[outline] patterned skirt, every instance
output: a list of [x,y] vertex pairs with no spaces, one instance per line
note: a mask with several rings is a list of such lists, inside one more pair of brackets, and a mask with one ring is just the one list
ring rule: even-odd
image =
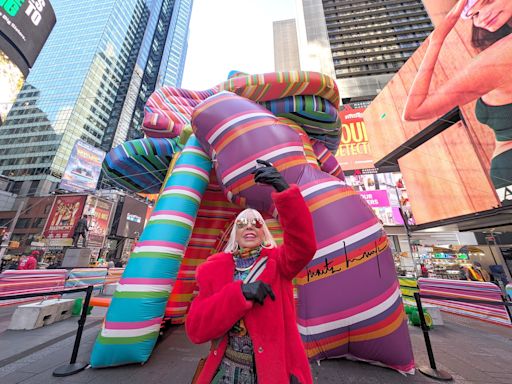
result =
[[234,351],[229,347],[215,376],[211,383],[212,384],[257,384],[257,379],[254,365],[252,362],[252,355],[247,354]]

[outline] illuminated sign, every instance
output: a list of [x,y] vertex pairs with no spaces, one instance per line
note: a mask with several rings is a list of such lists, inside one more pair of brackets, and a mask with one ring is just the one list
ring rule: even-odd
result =
[[0,50],[4,52],[20,69],[25,76],[33,65],[56,22],[56,18],[53,8],[48,0],[0,0]]
[[344,105],[340,111],[340,117],[342,124],[342,130],[341,141],[335,156],[344,171],[369,168],[373,168],[373,160],[371,156],[370,146],[363,117],[364,108],[359,108],[355,109],[348,105]]

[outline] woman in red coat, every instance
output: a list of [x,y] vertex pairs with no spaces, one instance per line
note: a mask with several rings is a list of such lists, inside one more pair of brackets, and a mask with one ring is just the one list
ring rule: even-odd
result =
[[193,343],[211,342],[211,349],[199,379],[198,384],[223,383],[253,384],[312,383],[311,371],[296,323],[292,284],[292,280],[312,259],[316,251],[316,242],[311,215],[297,185],[289,186],[276,169],[268,162],[256,160],[266,167],[255,170],[255,182],[273,185],[276,190],[272,195],[284,233],[284,243],[280,247],[276,245],[260,213],[250,208],[239,214],[224,253],[214,254],[198,268],[196,275],[200,293],[192,302],[186,322],[186,331]]

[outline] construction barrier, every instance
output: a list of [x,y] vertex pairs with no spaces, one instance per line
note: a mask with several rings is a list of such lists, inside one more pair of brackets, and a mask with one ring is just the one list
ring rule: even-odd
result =
[[[436,305],[440,307],[442,311],[490,323],[512,328],[512,324],[509,314],[505,305],[498,305],[488,304],[488,302],[493,302],[497,303],[502,302],[504,298],[501,289],[493,283],[458,280],[439,279],[429,278],[418,278],[419,292],[422,297],[430,295],[444,298],[442,299],[425,298],[423,302]],[[477,300],[478,302],[471,302],[471,300]],[[469,300],[464,302],[459,300]]]
[[[7,296],[22,294],[40,293],[44,293],[49,291],[63,289],[65,285],[67,270],[63,269],[53,269],[51,270],[6,270],[0,274],[0,298]],[[40,299],[31,297],[6,300],[0,300],[0,307],[36,301]],[[51,295],[47,298],[54,298],[59,296]]]

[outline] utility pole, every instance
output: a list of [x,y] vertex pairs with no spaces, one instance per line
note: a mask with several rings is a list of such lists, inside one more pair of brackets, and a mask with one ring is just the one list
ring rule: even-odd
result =
[[401,215],[406,233],[408,244],[410,250],[413,266],[415,276],[417,273],[417,266],[416,261],[414,257],[413,248],[411,241],[411,237],[412,237],[409,225],[407,221],[407,217],[404,213],[399,194],[398,189],[395,185],[394,188],[397,198],[399,206],[400,215]]

